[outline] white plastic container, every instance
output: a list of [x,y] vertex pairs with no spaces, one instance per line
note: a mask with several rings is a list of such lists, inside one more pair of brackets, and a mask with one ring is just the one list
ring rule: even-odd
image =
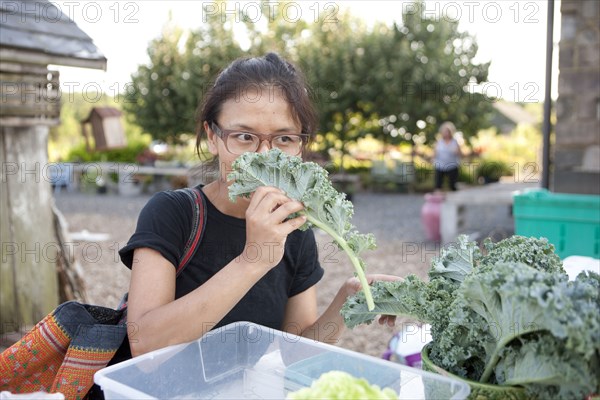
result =
[[431,326],[428,324],[421,325],[413,324],[404,324],[401,330],[391,338],[388,344],[388,349],[384,354],[382,358],[412,367],[421,368],[421,351],[425,345],[432,340],[431,331]]
[[164,348],[98,371],[93,379],[103,389],[106,399],[284,399],[288,393],[309,385],[324,372],[335,370],[345,371],[357,377],[366,378],[370,383],[395,390],[400,399],[465,399],[470,391],[467,384],[445,377],[290,334],[248,322],[238,322],[212,331],[194,342]]

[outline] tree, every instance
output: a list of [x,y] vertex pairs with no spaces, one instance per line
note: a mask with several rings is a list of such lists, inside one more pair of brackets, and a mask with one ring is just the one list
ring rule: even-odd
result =
[[190,33],[186,38],[182,30],[170,22],[165,25],[161,36],[150,43],[148,51],[151,63],[139,67],[137,72],[132,76],[133,90],[126,94],[124,109],[134,116],[136,123],[155,138],[169,142],[176,142],[181,134],[189,134],[195,132],[195,114],[199,100],[210,87],[212,78],[233,59],[241,56],[243,52],[235,41],[231,25],[221,19],[220,15],[205,13],[207,20],[206,25]]
[[475,135],[480,128],[487,126],[488,117],[492,110],[491,101],[481,94],[468,91],[473,85],[486,81],[489,63],[476,65],[473,61],[478,49],[475,38],[467,33],[458,31],[458,22],[444,16],[428,18],[424,17],[422,3],[416,3],[414,8],[403,15],[403,24],[394,26],[394,40],[404,52],[402,54],[405,58],[404,63],[411,65],[410,69],[403,70],[399,84],[387,87],[400,94],[398,106],[398,129],[417,136],[419,142],[429,143],[433,141],[439,124],[447,120],[453,121],[467,137]]
[[[343,143],[351,142],[369,132],[384,142],[399,143],[403,141],[422,143],[432,142],[441,121],[452,120],[468,136],[475,134],[480,127],[484,127],[491,108],[490,101],[480,94],[468,92],[465,88],[486,80],[489,64],[475,65],[473,59],[477,51],[475,39],[466,33],[458,32],[458,23],[442,16],[438,18],[425,18],[418,2],[413,8],[407,7],[401,23],[390,26],[383,23],[376,23],[369,30],[358,18],[345,14],[340,15],[339,23],[329,26],[312,25],[310,38],[301,44],[298,54],[311,82],[317,87],[322,131],[330,133],[333,140],[324,140],[324,145],[344,151]],[[365,124],[360,128],[353,129],[356,113],[360,113]]]
[[[375,86],[364,85],[370,75],[364,73],[364,49],[361,45],[368,33],[366,23],[348,12],[341,12],[335,22],[326,22],[311,25],[309,35],[298,44],[297,59],[313,89],[320,116],[320,131],[322,135],[319,141],[323,150],[337,150],[342,156],[347,153],[347,146],[368,133],[368,126],[361,122],[377,113],[364,88],[371,89]],[[326,21],[323,17],[318,21]]]
[[[304,34],[308,32],[309,23],[292,13],[298,13],[298,3],[290,0],[274,2],[267,0],[261,0],[260,4],[261,8],[261,17],[259,18],[249,12],[241,15],[241,19],[245,26],[246,30],[246,36],[249,44],[248,53],[255,56],[260,56],[270,52],[275,52],[291,60],[296,60],[298,44],[302,39]],[[266,20],[266,24],[262,30],[261,22]]]
[[[438,126],[442,121],[451,120],[469,137],[484,127],[491,108],[490,101],[480,94],[470,93],[466,88],[486,80],[489,64],[474,65],[473,59],[477,51],[475,39],[470,34],[458,32],[458,22],[443,17],[425,18],[421,3],[415,3],[413,8],[406,7],[401,22],[390,25],[379,22],[370,27],[361,19],[347,12],[339,12],[335,21],[320,17],[317,22],[289,21],[284,12],[289,2],[270,3],[262,1],[263,14],[268,16],[266,27],[250,16],[216,15],[209,13],[205,25],[188,35],[184,46],[179,45],[184,39],[181,31],[167,24],[162,36],[151,43],[149,48],[150,64],[139,68],[133,79],[135,89],[125,109],[134,114],[139,125],[156,138],[169,139],[194,130],[194,113],[198,101],[210,87],[212,78],[232,60],[242,55],[262,55],[269,51],[276,51],[300,65],[313,89],[320,115],[319,143],[322,149],[333,149],[342,154],[347,153],[347,145],[369,134],[387,143],[429,143],[433,141]],[[234,18],[242,18],[249,48],[242,49],[233,32]]]

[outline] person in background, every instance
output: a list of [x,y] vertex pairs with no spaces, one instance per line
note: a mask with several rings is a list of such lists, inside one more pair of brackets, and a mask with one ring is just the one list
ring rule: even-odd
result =
[[455,192],[458,178],[460,162],[462,155],[459,144],[454,136],[456,129],[452,122],[444,122],[439,129],[439,137],[435,145],[434,152],[435,185],[435,189],[438,191],[442,189],[444,178],[448,178],[450,190]]

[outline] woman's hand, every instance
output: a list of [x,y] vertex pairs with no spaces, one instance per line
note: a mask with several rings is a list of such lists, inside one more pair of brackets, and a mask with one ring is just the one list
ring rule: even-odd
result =
[[306,216],[301,216],[287,220],[290,214],[301,211],[305,208],[302,203],[291,199],[284,194],[282,190],[274,187],[259,187],[252,195],[246,214],[246,244],[241,256],[247,261],[254,262],[260,267],[271,269],[280,262],[283,257],[286,239],[290,233],[304,224],[306,220]]
[[[346,290],[346,296],[348,297],[352,296],[361,290],[362,286],[358,278],[354,277],[349,279],[345,282],[342,290]],[[369,285],[376,281],[396,281],[403,280],[403,278],[397,276],[381,274],[373,274],[365,276]],[[392,327],[395,325],[396,316],[392,315],[381,315],[378,320],[380,325],[386,325]]]
[[[321,316],[312,324],[305,324],[306,328],[303,329],[302,336],[326,342],[335,345],[345,329],[344,320],[340,312],[348,297],[352,296],[362,289],[358,278],[354,277],[346,280],[337,293],[332,302]],[[402,278],[396,276],[379,274],[373,274],[366,277],[369,285],[376,281],[393,281],[402,280]],[[385,324],[391,327],[395,325],[396,316],[383,315],[378,319],[381,325]],[[295,311],[287,309],[286,313]],[[290,318],[289,321],[294,321],[294,318]],[[314,301],[316,304],[316,297]]]

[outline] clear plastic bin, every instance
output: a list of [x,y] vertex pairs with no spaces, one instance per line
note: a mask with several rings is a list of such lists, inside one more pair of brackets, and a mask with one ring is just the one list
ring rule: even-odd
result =
[[99,371],[95,374],[94,381],[103,389],[106,399],[279,399],[285,399],[288,393],[309,386],[325,372],[333,370],[345,371],[357,377],[366,378],[370,383],[394,389],[401,399],[465,399],[470,392],[467,384],[445,377],[297,336],[248,322],[237,322],[212,331],[196,341],[154,351]]

